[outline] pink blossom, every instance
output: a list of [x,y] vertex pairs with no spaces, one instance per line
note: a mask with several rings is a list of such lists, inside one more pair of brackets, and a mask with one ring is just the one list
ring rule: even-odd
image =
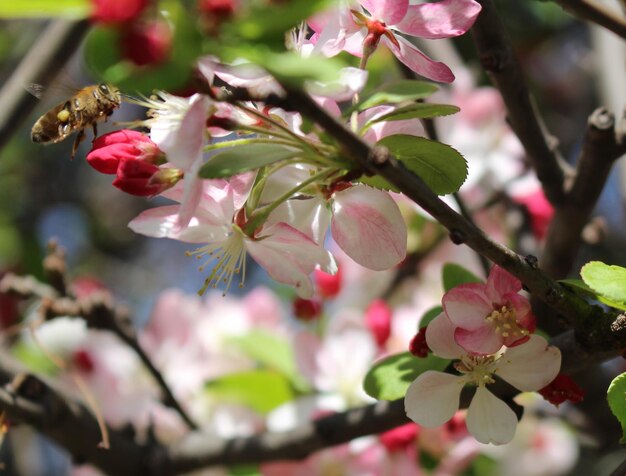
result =
[[529,336],[535,330],[535,319],[528,300],[519,294],[522,288],[521,282],[498,266],[494,266],[489,275],[486,284],[470,283],[457,286],[446,293],[442,300],[445,316],[455,328],[454,341],[469,352],[481,354],[490,354],[499,350],[502,345],[511,346],[518,345],[528,340]]
[[506,444],[513,438],[518,419],[510,407],[488,390],[487,386],[495,381],[492,376],[496,375],[522,391],[536,391],[542,388],[558,374],[561,362],[561,352],[555,347],[549,347],[546,340],[542,337],[534,335],[525,343],[515,347],[503,348],[497,352],[487,355],[478,355],[466,352],[459,346],[455,344],[453,339],[454,327],[445,324],[446,317],[442,314],[428,325],[440,327],[427,341],[435,355],[445,358],[461,359],[454,366],[461,375],[456,375],[430,370],[423,373],[410,385],[405,398],[405,407],[408,417],[423,427],[435,427],[441,425],[452,418],[459,407],[460,394],[463,387],[468,384],[478,387],[468,408],[467,419],[467,428],[476,439],[483,443]]
[[[254,177],[253,173],[234,177],[228,180],[201,181],[202,191],[199,202],[186,228],[178,227],[181,205],[159,207],[145,211],[129,223],[129,227],[138,233],[156,237],[165,237],[191,243],[207,243],[191,253],[204,261],[200,269],[211,264],[212,270],[202,289],[224,283],[227,291],[236,275],[240,275],[240,287],[245,282],[245,259],[248,253],[277,281],[294,286],[301,297],[309,298],[314,294],[310,274],[318,267],[331,273],[336,271],[335,261],[328,252],[304,234],[287,223],[275,221],[256,229],[251,236],[245,233],[245,214],[242,207],[246,200]],[[180,190],[173,189],[167,196],[180,202]]]
[[384,300],[380,299],[376,299],[367,307],[365,314],[365,323],[374,337],[379,348],[382,348],[390,337],[391,332],[392,310]]
[[365,59],[376,49],[380,41],[388,47],[398,59],[413,71],[427,78],[443,82],[452,82],[455,76],[445,64],[431,60],[405,38],[402,34],[430,39],[448,38],[464,34],[473,24],[481,8],[480,4],[472,0],[445,0],[438,2],[413,5],[407,0],[360,0],[354,9],[344,8],[337,14],[319,16],[310,20],[309,24],[315,32],[312,41],[324,45],[318,48],[328,55],[334,55],[343,50]]

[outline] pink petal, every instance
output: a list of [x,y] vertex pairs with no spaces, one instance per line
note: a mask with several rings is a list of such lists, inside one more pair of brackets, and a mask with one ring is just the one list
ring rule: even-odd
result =
[[407,234],[405,222],[396,203],[386,192],[365,186],[358,185],[334,194],[333,217],[331,223],[332,236],[340,247],[356,262],[370,269],[377,270],[383,270],[388,269],[396,265],[405,258]]
[[313,294],[313,287],[310,275],[314,270],[318,266],[333,275],[337,268],[332,255],[305,235],[294,228],[284,223],[278,223],[262,230],[265,237],[257,240],[246,239],[246,247],[250,254],[268,273],[271,277],[277,281],[294,286],[299,296],[305,298],[310,298]]
[[561,355],[559,349],[553,346],[549,346],[546,340],[542,336],[533,335],[526,343],[507,349],[498,362],[498,368],[495,373],[512,385],[522,391],[536,391],[548,385],[558,374],[561,364]]
[[[362,137],[371,143],[375,143],[384,137],[397,134],[404,134],[420,136],[424,136],[424,129],[420,121],[412,120],[401,120],[397,121],[390,121],[378,122],[368,127]],[[360,130],[371,121],[381,117],[393,111],[396,107],[385,105],[370,107],[358,115],[357,120],[357,126]]]
[[409,0],[360,0],[361,5],[368,10],[373,19],[382,21],[389,25],[394,25],[400,22],[405,16],[409,7]]
[[383,37],[383,41],[392,51],[396,57],[410,69],[416,73],[426,78],[441,82],[448,83],[454,81],[454,75],[448,66],[441,62],[436,62],[429,58],[405,39],[398,35],[395,36],[399,44],[399,48],[386,37]]
[[494,331],[491,326],[485,325],[481,327],[473,330],[468,330],[457,327],[454,336],[456,343],[469,353],[484,354],[491,354],[496,352],[502,347],[503,343],[502,336]]
[[143,212],[131,221],[128,225],[135,232],[143,235],[160,238],[169,238],[191,243],[203,243],[225,239],[226,235],[226,230],[222,227],[200,222],[196,219],[192,220],[188,227],[181,229],[178,225],[178,215],[180,207],[176,205],[171,206],[157,207]]
[[462,377],[430,370],[423,373],[409,386],[405,398],[405,410],[408,417],[418,424],[429,428],[439,426],[451,419],[459,408],[460,393],[463,387]]
[[394,24],[394,29],[412,36],[430,39],[448,38],[464,34],[473,24],[481,9],[481,5],[474,0],[444,0],[436,3],[425,3],[409,6],[408,11],[399,23]]
[[518,293],[522,288],[521,282],[515,277],[497,265],[493,265],[486,283],[486,292],[491,302],[499,304],[505,304],[503,296],[509,293]]
[[527,330],[532,333],[536,330],[536,320],[531,308],[529,300],[523,296],[518,294],[510,294],[505,296],[507,300],[515,310],[517,324],[522,328]]
[[436,356],[449,359],[458,359],[466,353],[455,341],[454,336],[456,328],[443,312],[428,324],[426,331],[426,341],[429,347]]
[[515,433],[516,427],[518,421],[515,414],[508,405],[494,395],[483,386],[479,386],[471,402],[467,413],[466,424],[469,431],[478,441],[485,444],[490,443],[497,445],[505,444],[511,441]]
[[442,305],[448,317],[454,325],[469,330],[474,330],[484,326],[486,317],[494,310],[487,298],[484,292],[484,285],[477,283],[461,284],[445,293],[442,299]]

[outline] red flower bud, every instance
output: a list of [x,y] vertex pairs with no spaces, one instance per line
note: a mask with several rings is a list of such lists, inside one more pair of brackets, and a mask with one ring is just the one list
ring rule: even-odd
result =
[[93,359],[87,350],[81,349],[74,352],[73,357],[73,362],[77,369],[85,373],[91,373],[94,369],[95,365]]
[[120,39],[120,45],[123,57],[129,60],[138,66],[156,65],[165,61],[168,57],[171,47],[171,33],[166,23],[161,21],[149,23],[134,23],[129,28],[124,30]]
[[159,194],[175,185],[183,176],[183,172],[177,169],[169,168],[162,169],[151,163],[143,160],[126,159],[122,159],[119,164],[116,178],[113,182],[114,186],[123,191],[132,195],[141,196],[153,196]]
[[426,341],[426,331],[427,327],[422,327],[416,335],[412,339],[409,345],[409,352],[416,357],[425,358],[427,357],[430,350]]
[[213,35],[217,33],[221,24],[229,20],[234,16],[238,1],[236,0],[198,0],[198,9],[202,15],[203,27],[207,34]]
[[419,426],[412,422],[382,433],[379,436],[380,441],[386,448],[390,452],[402,450],[408,447],[412,444],[414,444],[419,433]]
[[557,406],[566,401],[570,401],[573,403],[580,403],[584,398],[585,391],[575,383],[571,377],[565,374],[560,374],[549,384],[538,391],[543,397],[551,403]]
[[322,298],[331,298],[336,296],[341,291],[342,277],[341,267],[338,267],[337,273],[333,275],[324,272],[320,270],[315,270],[314,277],[318,293]]
[[164,160],[164,156],[156,144],[145,134],[131,130],[120,130],[106,134],[95,139],[93,143],[92,149],[87,155],[87,161],[93,168],[102,173],[109,174],[116,174],[121,160],[136,160],[145,161],[154,164],[161,164]]
[[145,9],[149,4],[151,0],[92,0],[93,10],[91,16],[92,22],[96,23],[113,24],[130,22],[136,19]]
[[293,312],[296,317],[301,320],[306,321],[311,321],[315,319],[321,315],[322,311],[322,306],[320,302],[313,300],[309,300],[300,298],[296,298],[293,302]]
[[381,347],[386,343],[391,333],[391,329],[392,311],[386,303],[386,302],[381,299],[377,299],[370,304],[366,311],[365,322],[375,339],[378,346]]

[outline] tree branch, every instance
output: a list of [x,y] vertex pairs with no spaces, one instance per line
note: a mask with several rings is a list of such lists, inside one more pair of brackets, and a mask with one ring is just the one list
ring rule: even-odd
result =
[[543,187],[549,201],[556,206],[564,201],[564,181],[567,168],[558,151],[557,141],[547,133],[531,100],[522,70],[514,55],[513,51],[494,6],[492,0],[478,0],[483,7],[472,29],[475,44],[482,65],[501,94],[507,108],[509,122],[525,149]]
[[[181,417],[191,429],[198,429],[197,425],[185,411],[175,397],[161,373],[154,365],[139,343],[129,315],[124,309],[115,306],[108,295],[104,293],[94,293],[87,298],[82,299],[62,298],[48,296],[42,299],[40,311],[45,320],[66,316],[80,316],[85,320],[89,328],[110,331],[119,338],[135,352],[153,377],[163,393],[163,403],[177,411]],[[24,279],[8,273],[0,282],[0,291],[17,294],[24,298],[39,297],[38,291],[40,284],[33,280],[24,281]]]
[[626,18],[621,16],[616,12],[592,0],[551,0],[558,4],[564,9],[580,19],[587,20],[597,24],[611,31],[622,38],[626,39]]
[[622,118],[616,126],[614,116],[605,108],[599,108],[591,114],[588,120],[588,127],[576,169],[576,173],[572,186],[566,193],[566,200],[555,208],[555,213],[548,231],[541,267],[553,278],[563,278],[568,274],[577,254],[581,241],[581,234],[588,220],[604,187],[610,171],[615,161],[626,153],[626,141],[619,137],[619,130],[626,126],[626,118]]

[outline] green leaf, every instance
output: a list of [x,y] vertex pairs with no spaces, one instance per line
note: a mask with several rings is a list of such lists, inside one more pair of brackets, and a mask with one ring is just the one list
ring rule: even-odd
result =
[[2,0],[0,3],[0,18],[40,18],[61,17],[71,19],[80,19],[88,17],[93,9],[90,0],[20,0],[16,1],[8,0]]
[[386,83],[382,86],[374,90],[370,96],[356,106],[359,111],[361,111],[380,104],[394,104],[406,101],[413,101],[426,98],[438,90],[437,86],[428,82],[413,80],[399,80]]
[[419,322],[419,328],[427,327],[426,326],[440,314],[443,312],[443,307],[438,305],[426,311],[422,317]]
[[253,370],[231,374],[208,382],[205,386],[206,391],[213,397],[226,402],[234,402],[245,405],[262,414],[266,414],[281,405],[291,400],[294,396],[293,391],[287,379],[279,373],[271,370]]
[[209,159],[207,163],[202,166],[198,174],[202,178],[221,178],[230,177],[236,174],[256,169],[270,164],[276,162],[293,158],[301,154],[301,151],[277,144],[247,144],[236,146],[217,154]]
[[609,386],[607,393],[607,399],[610,409],[621,425],[623,434],[620,443],[622,444],[626,443],[626,373],[623,373],[614,379]]
[[245,335],[231,339],[232,344],[238,347],[248,356],[269,370],[276,370],[288,378],[296,388],[304,390],[307,386],[307,384],[299,373],[295,363],[295,359],[292,346],[287,340],[269,333],[257,330],[253,330]]
[[559,283],[563,284],[581,291],[586,294],[591,296],[595,299],[606,305],[617,309],[626,311],[626,303],[621,302],[612,300],[603,296],[599,295],[592,289],[581,280],[572,278],[567,279],[559,280]]
[[470,271],[459,265],[454,263],[446,263],[443,267],[442,274],[442,278],[444,289],[446,292],[455,287],[461,284],[470,283],[481,283],[485,282]]
[[591,289],[600,295],[614,301],[622,303],[626,302],[626,268],[613,265],[608,265],[602,262],[596,261],[592,261],[583,266],[580,273],[583,280]]
[[394,121],[420,118],[430,118],[455,114],[461,110],[457,107],[452,105],[425,103],[415,103],[394,110],[369,122],[369,124],[386,121]]
[[[400,134],[385,137],[377,144],[387,147],[392,154],[410,170],[422,178],[431,189],[440,196],[458,191],[467,176],[467,163],[460,153],[448,145],[421,137]],[[361,181],[378,188],[390,190],[396,189],[384,179],[378,177],[374,180],[370,177],[365,177]]]
[[442,371],[448,365],[449,360],[439,358],[430,353],[426,359],[418,358],[407,352],[388,357],[375,364],[369,371],[364,380],[364,388],[367,394],[379,400],[393,400],[404,397],[408,386],[422,373],[428,370],[435,370]]
[[289,30],[316,13],[333,5],[333,0],[291,0],[287,2],[280,2],[274,5],[267,2],[247,2],[248,8],[241,8],[235,21],[223,26],[221,34],[225,37],[236,41],[240,39],[259,45],[263,44],[275,47],[284,47],[285,37],[285,32]]

